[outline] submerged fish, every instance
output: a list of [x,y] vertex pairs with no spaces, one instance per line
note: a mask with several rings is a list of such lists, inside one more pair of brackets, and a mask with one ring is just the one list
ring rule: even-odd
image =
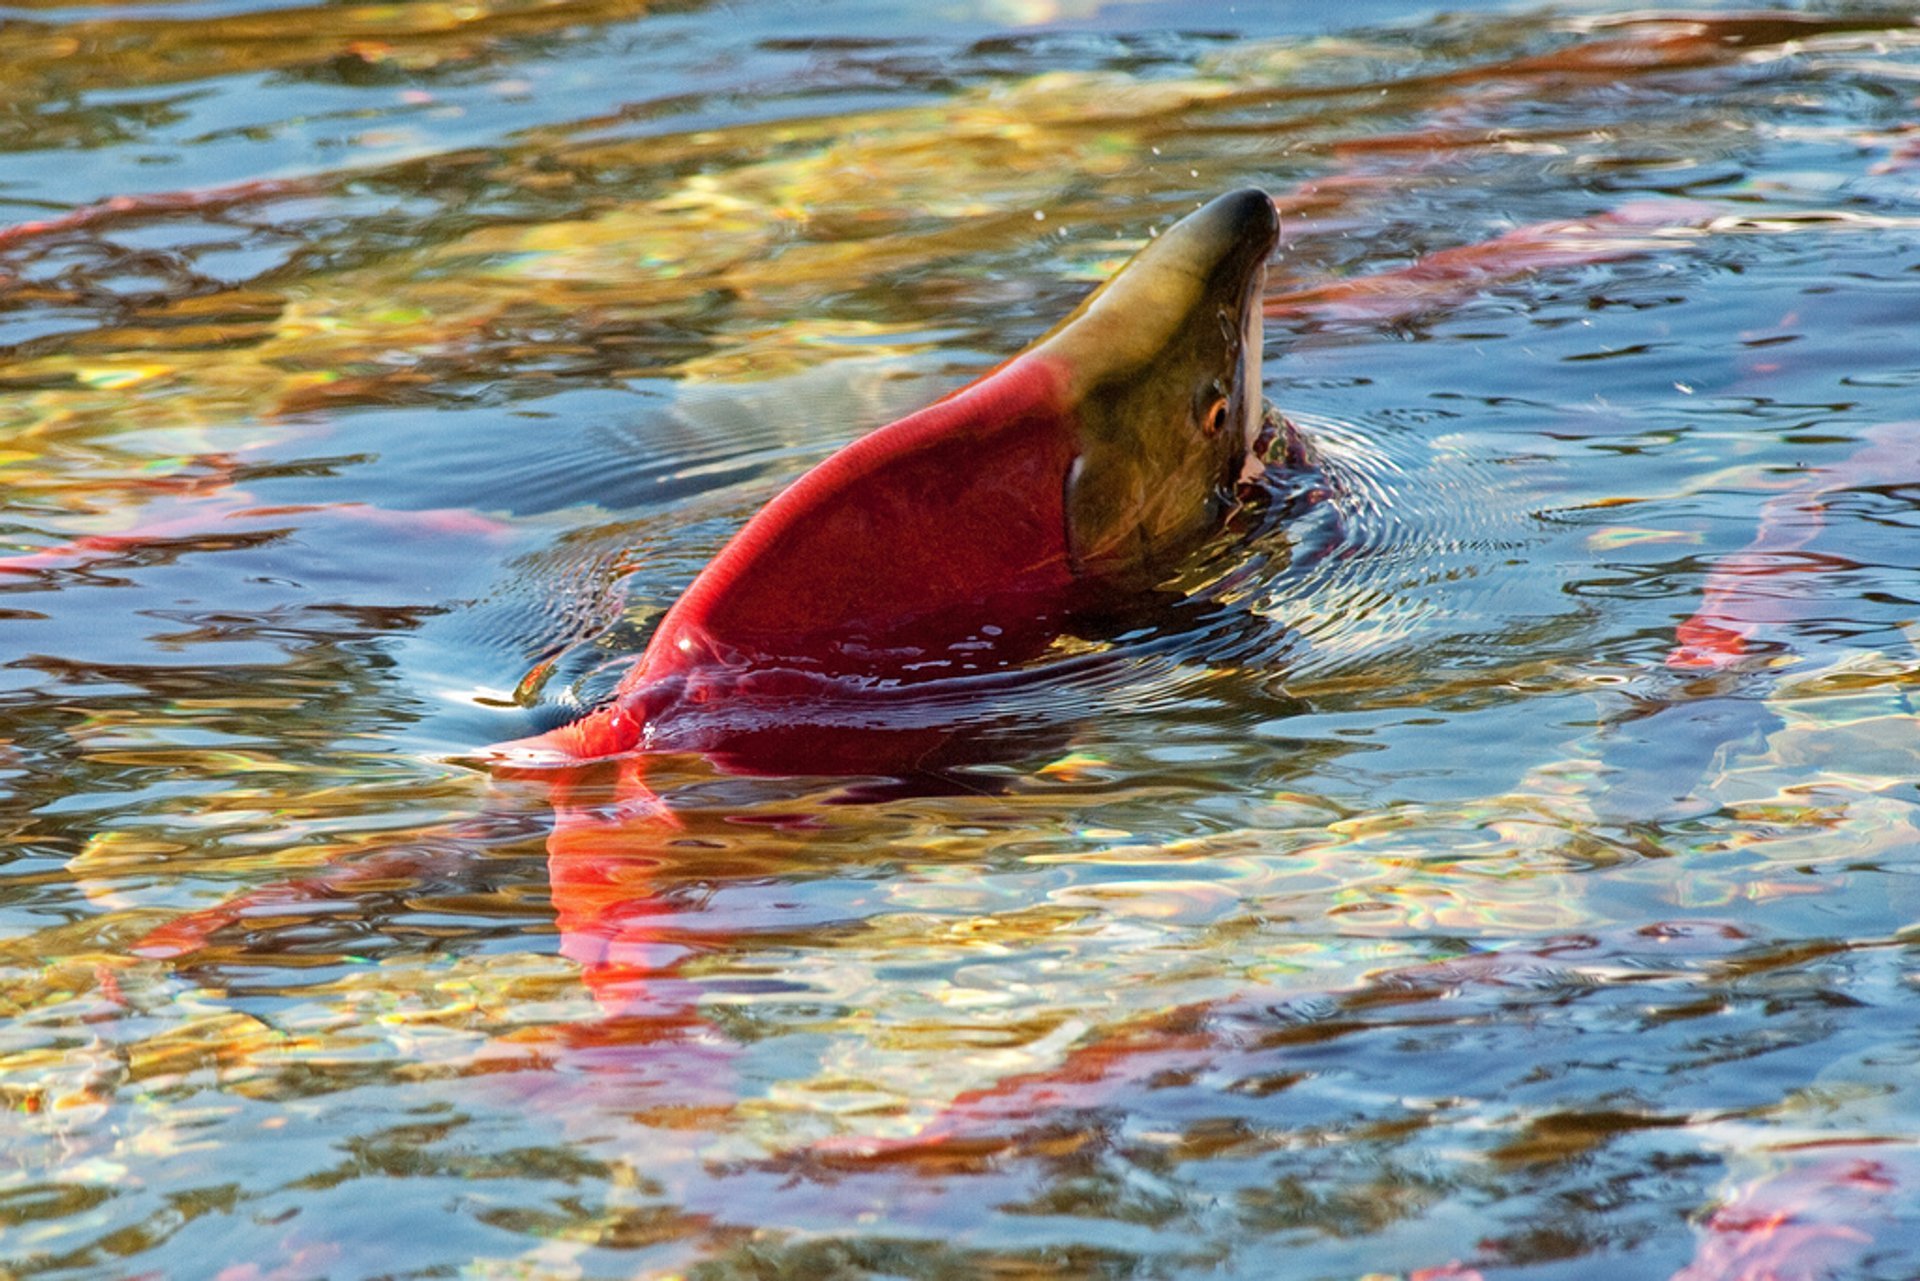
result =
[[1865,443],[1845,459],[1801,472],[1790,485],[1762,505],[1756,531],[1746,548],[1715,560],[1708,574],[1698,608],[1676,628],[1676,644],[1665,661],[1678,671],[1710,672],[1764,664],[1787,651],[1786,636],[1791,624],[1810,622],[1824,602],[1817,586],[1821,578],[1846,574],[1860,567],[1849,557],[1812,548],[1825,526],[1827,507],[1857,494],[1910,486],[1920,472],[1920,422],[1881,423],[1864,431]]

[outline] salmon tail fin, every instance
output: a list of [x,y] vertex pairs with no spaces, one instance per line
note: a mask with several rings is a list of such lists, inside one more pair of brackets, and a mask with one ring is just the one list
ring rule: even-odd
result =
[[498,769],[528,768],[533,770],[570,765],[621,755],[634,750],[640,743],[642,721],[622,702],[614,702],[572,722],[540,734],[495,744],[479,754],[482,761]]

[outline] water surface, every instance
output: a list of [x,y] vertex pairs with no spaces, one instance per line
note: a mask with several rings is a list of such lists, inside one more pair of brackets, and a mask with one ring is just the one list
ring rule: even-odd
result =
[[[901,19],[888,4],[64,4],[0,8],[0,355],[0,1274],[11,1276],[608,1276],[1907,1277],[1920,1273],[1916,807],[1920,471],[1915,272],[1920,270],[1920,30],[1900,7],[1338,6],[962,2]],[[475,749],[560,722],[607,693],[679,590],[748,514],[814,461],[1018,350],[1152,234],[1209,194],[1256,183],[1284,208],[1265,389],[1321,452],[1188,566],[1179,601],[1061,647],[1032,681],[951,714],[956,763],[933,778],[743,778],[688,756],[649,765],[685,836],[632,835],[646,941],[669,975],[611,1015],[554,926],[548,792],[474,767]],[[1732,566],[1754,634],[1740,662],[1674,666],[1676,628],[1724,592]],[[252,892],[247,914],[174,959],[135,951],[149,932]]]

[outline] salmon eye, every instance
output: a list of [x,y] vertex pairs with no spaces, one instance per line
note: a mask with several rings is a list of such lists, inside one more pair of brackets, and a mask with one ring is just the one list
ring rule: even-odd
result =
[[1223,398],[1213,402],[1203,418],[1201,426],[1204,435],[1211,437],[1217,434],[1225,424],[1228,411],[1228,401]]

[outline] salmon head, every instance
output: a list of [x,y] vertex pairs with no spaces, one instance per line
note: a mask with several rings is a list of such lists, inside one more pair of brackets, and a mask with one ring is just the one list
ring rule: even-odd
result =
[[1219,197],[1163,232],[1031,349],[1066,374],[1065,398],[1078,417],[1078,451],[1065,482],[1066,538],[1074,572],[1085,578],[1131,578],[1158,569],[1217,527],[1239,481],[1249,474],[1265,414],[1261,383],[1262,307],[1267,261],[1275,248],[1280,224],[1270,197],[1248,188]]

